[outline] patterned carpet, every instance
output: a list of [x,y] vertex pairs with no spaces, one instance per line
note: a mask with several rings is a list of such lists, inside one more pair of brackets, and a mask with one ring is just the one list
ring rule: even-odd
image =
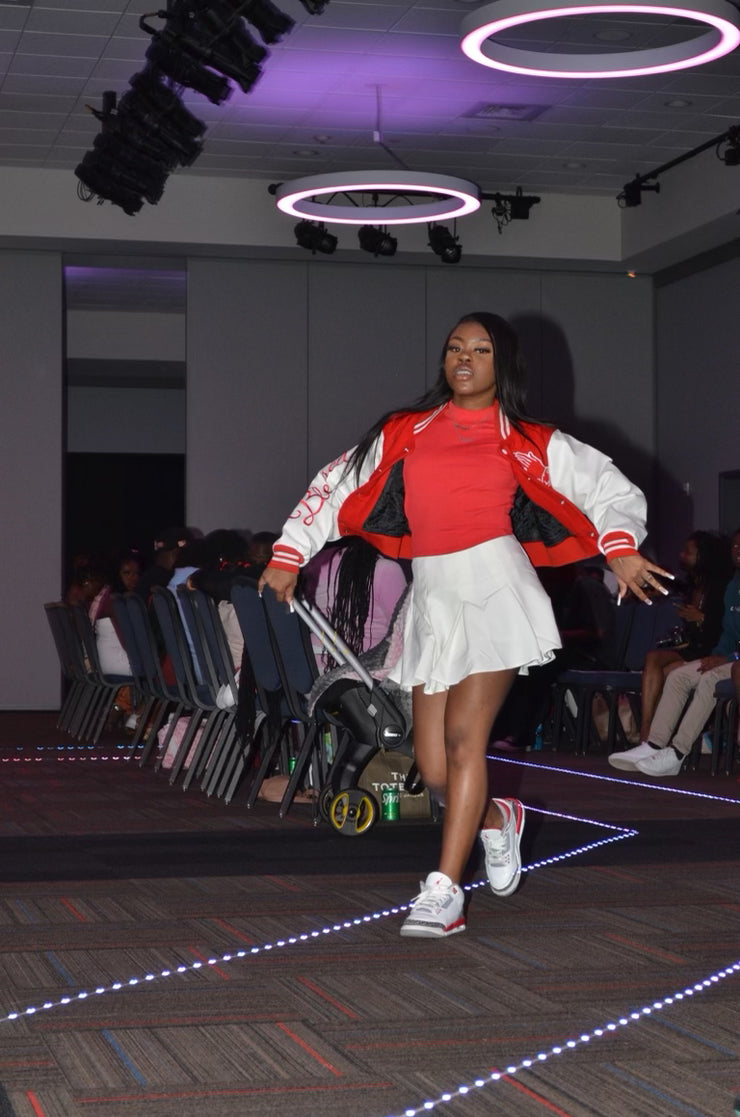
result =
[[711,778],[706,770],[655,783],[613,776],[603,757],[540,753],[492,760],[497,789],[518,792],[531,808],[523,887],[506,902],[473,888],[467,933],[439,942],[399,938],[397,907],[406,903],[433,862],[439,835],[433,824],[400,822],[348,840],[312,824],[311,808],[297,807],[281,822],[274,804],[259,803],[248,812],[239,794],[228,809],[124,761],[115,741],[95,750],[59,749],[50,714],[0,715],[0,763],[4,788],[0,832],[0,1117],[416,1117],[431,1111],[449,1117],[594,1117],[731,1117],[740,1086],[740,898],[738,892],[740,786],[732,776]]

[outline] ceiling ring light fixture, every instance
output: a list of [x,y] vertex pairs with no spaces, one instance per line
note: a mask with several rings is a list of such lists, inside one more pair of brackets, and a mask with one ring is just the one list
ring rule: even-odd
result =
[[[444,218],[455,218],[474,212],[480,207],[480,188],[472,182],[451,176],[395,170],[391,172],[370,171],[320,174],[280,184],[274,191],[278,208],[284,212],[298,217],[330,223],[361,225],[394,225],[435,222]],[[347,196],[349,204],[336,204],[329,199],[339,195]],[[380,205],[380,195],[389,196],[388,204]],[[362,198],[370,195],[373,204],[365,204]],[[360,201],[351,202],[352,196],[360,196]]]
[[[695,6],[672,3],[667,0],[626,0],[622,3],[593,0],[565,0],[559,7],[556,0],[496,0],[480,6],[463,19],[461,48],[470,59],[483,65],[513,73],[556,78],[612,78],[662,73],[701,65],[728,54],[740,44],[740,20],[738,10],[726,0],[695,0]],[[661,15],[669,19],[683,18],[707,25],[709,30],[680,43],[616,53],[548,53],[511,47],[495,41],[491,37],[521,25],[563,17],[610,14],[624,16],[634,14]]]

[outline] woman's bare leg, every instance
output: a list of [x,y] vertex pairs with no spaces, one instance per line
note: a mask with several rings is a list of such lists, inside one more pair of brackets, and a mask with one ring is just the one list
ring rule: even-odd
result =
[[503,821],[499,808],[489,800],[486,752],[492,726],[517,673],[516,669],[471,675],[445,692],[431,695],[424,694],[422,686],[413,689],[414,747],[416,762],[425,784],[445,805],[439,870],[455,882],[459,882],[481,825],[500,828]]
[[681,665],[684,661],[677,651],[670,649],[656,649],[648,652],[643,669],[642,676],[640,741],[648,740],[650,727],[663,689],[666,675],[666,669]]

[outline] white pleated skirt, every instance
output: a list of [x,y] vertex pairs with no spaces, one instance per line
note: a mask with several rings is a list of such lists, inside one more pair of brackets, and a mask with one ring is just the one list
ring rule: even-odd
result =
[[406,690],[423,683],[425,693],[436,693],[447,689],[472,674],[517,668],[525,675],[529,667],[548,662],[561,643],[551,604],[528,557],[513,535],[498,537],[461,552],[414,558],[411,598],[406,617],[402,655],[389,677]]

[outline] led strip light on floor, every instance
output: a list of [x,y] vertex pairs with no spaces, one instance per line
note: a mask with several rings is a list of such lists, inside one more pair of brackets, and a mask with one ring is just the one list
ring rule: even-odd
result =
[[[83,990],[76,994],[62,997],[55,1001],[48,1001],[38,1006],[31,1006],[0,1018],[1,1024],[108,993],[117,992],[171,977],[197,971],[204,968],[242,960],[252,956],[297,945],[407,912],[411,906],[407,903],[326,926],[322,929],[293,935],[276,941],[187,964],[177,965],[159,972],[136,976],[90,990]],[[594,820],[529,807],[529,811],[580,822],[585,822],[610,831],[609,836],[541,860],[522,867],[522,872],[527,873],[568,859],[604,845],[636,836],[638,831]],[[486,879],[464,886],[466,891],[471,891],[489,884]]]
[[740,973],[740,959],[692,985],[664,997],[581,1035],[521,1060],[500,1071],[496,1070],[467,1084],[460,1084],[455,1090],[443,1093],[436,1098],[427,1100],[419,1105],[386,1116],[388,1117],[418,1117],[456,1099],[546,1062],[554,1056],[559,1056],[587,1044],[593,1039],[607,1037],[619,1029],[646,1018],[698,993],[703,992],[729,977]]
[[[500,1082],[591,1042],[608,1036],[620,1029],[711,988],[726,979],[740,973],[740,959],[695,983],[580,1035],[484,1076],[462,1084],[434,1098],[385,1116],[390,1117],[418,1117],[476,1091]],[[0,1023],[6,1023],[109,993],[127,990],[156,981],[243,959],[271,951],[312,941],[406,912],[411,905],[403,904],[268,943],[210,958],[113,983],[10,1013],[0,1019]],[[601,821],[528,806],[528,811],[592,825],[610,831],[609,836],[522,867],[522,873],[563,861],[610,843],[639,835],[637,830]],[[620,779],[493,755],[488,758],[500,762],[541,769],[576,777],[598,779],[656,791],[669,792],[740,805],[738,799]],[[487,885],[487,879],[464,886],[467,892]]]
[[553,773],[563,774],[579,779],[590,779],[613,783],[633,789],[642,789],[650,791],[681,795],[688,797],[733,804],[740,807],[740,798],[736,797],[716,795],[704,792],[693,791],[677,787],[670,787],[638,780],[629,779],[556,767],[552,765],[517,759],[494,754],[488,754],[487,759],[501,763],[534,768]]

